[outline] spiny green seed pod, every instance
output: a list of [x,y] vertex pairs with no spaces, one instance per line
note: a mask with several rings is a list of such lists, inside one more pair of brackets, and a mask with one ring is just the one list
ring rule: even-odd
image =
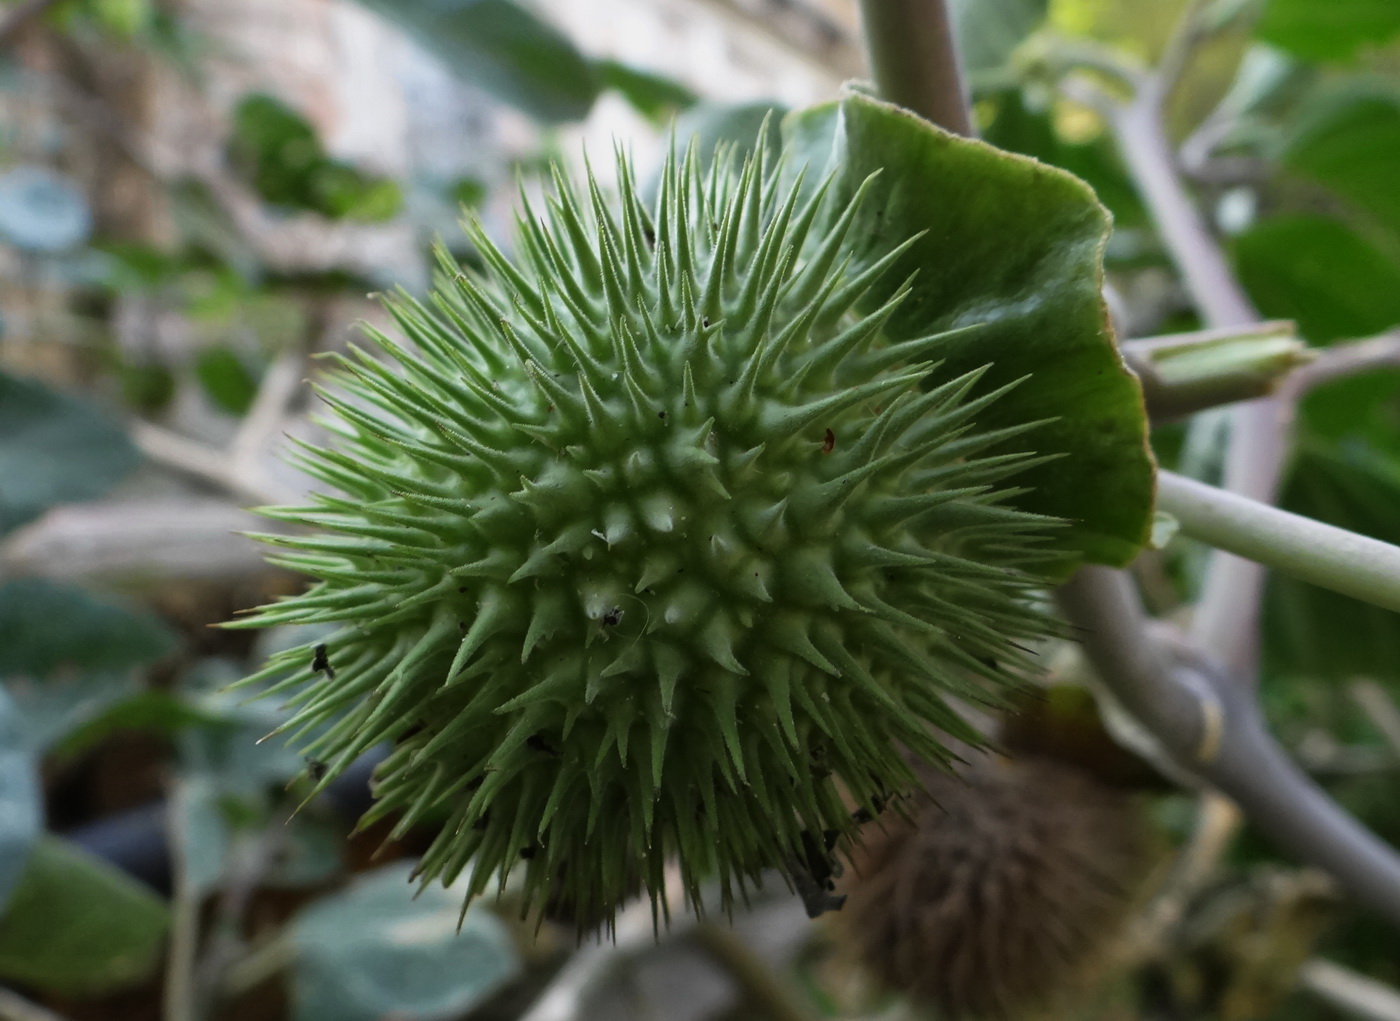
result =
[[903,994],[948,1019],[1025,1017],[1084,990],[1108,963],[1150,869],[1152,844],[1141,808],[1126,794],[1106,787],[1080,769],[1044,758],[1009,761],[982,759],[956,776],[921,768],[926,789],[911,800],[907,819],[875,822],[842,882],[847,904],[837,920],[855,952],[885,988]]
[[1028,659],[1023,647],[1052,627],[1032,598],[1055,521],[1010,508],[1004,480],[1038,459],[1029,454],[981,454],[1033,426],[978,430],[978,415],[1008,388],[969,398],[980,372],[946,378],[935,362],[945,335],[889,344],[881,327],[906,292],[865,316],[852,307],[901,251],[855,276],[844,271],[855,204],[840,206],[762,152],[741,166],[719,158],[703,173],[694,153],[666,162],[653,208],[644,205],[626,160],[619,160],[620,198],[610,205],[592,178],[581,192],[559,175],[544,217],[525,205],[515,260],[471,227],[488,273],[461,272],[451,261],[429,308],[402,296],[388,303],[407,344],[369,330],[378,352],[351,349],[323,396],[336,415],[337,447],[305,450],[305,469],[337,492],[315,493],[310,506],[265,512],[323,534],[261,537],[290,551],[274,561],[319,579],[305,594],[262,608],[245,626],[337,623],[321,654],[306,646],[276,658],[251,683],[283,674],[308,751],[335,775],[376,742],[397,742],[378,774],[376,817],[401,812],[398,829],[446,816],[419,873],[450,881],[472,862],[471,894],[523,867],[526,905],[561,896],[580,917],[608,917],[638,877],[656,902],[667,860],[677,860],[691,902],[711,877],[726,904],[767,868],[807,882],[812,848],[854,833],[841,791],[870,809],[915,781],[900,746],[936,763],[950,756],[929,727],[977,741],[944,700],[952,696],[993,703]]

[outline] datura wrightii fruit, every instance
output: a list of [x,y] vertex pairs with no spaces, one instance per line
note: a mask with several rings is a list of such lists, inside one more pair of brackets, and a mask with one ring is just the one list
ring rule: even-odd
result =
[[[558,173],[543,204],[523,202],[509,252],[469,224],[484,270],[463,269],[446,256],[429,299],[391,298],[392,334],[370,330],[323,380],[332,442],[300,448],[299,463],[325,486],[303,506],[263,512],[310,531],[260,536],[280,549],[273,561],[315,579],[305,592],[261,608],[236,626],[330,625],[330,635],[276,656],[247,683],[290,696],[290,729],[331,779],[375,744],[393,744],[376,774],[374,818],[396,817],[395,834],[429,821],[440,828],[418,867],[423,880],[452,881],[470,866],[469,897],[522,869],[525,906],[564,902],[578,918],[606,919],[638,885],[660,901],[669,862],[694,906],[709,881],[725,906],[773,869],[803,889],[825,881],[827,854],[856,837],[859,819],[917,782],[906,757],[948,763],[946,737],[979,740],[949,700],[996,705],[1054,624],[1038,594],[1074,554],[1104,559],[1078,516],[1036,506],[1032,494],[1077,457],[1105,460],[1038,403],[1017,397],[1041,381],[996,359],[1017,309],[974,290],[958,320],[918,333],[909,313],[961,272],[958,238],[939,237],[938,224],[900,223],[901,167],[864,168],[833,145],[815,157],[798,141],[823,123],[848,136],[858,117],[880,117],[949,151],[1054,179],[1088,211],[1099,207],[1069,176],[942,133],[887,105],[852,93],[804,125],[781,151],[761,144],[745,159],[674,150],[649,190],[620,157],[615,190]],[[1082,279],[1069,319],[1114,387],[1131,387]],[[1096,284],[1101,213],[1073,236],[1072,255]],[[1144,467],[1139,400],[1119,431]],[[1038,298],[1033,276],[999,285],[1025,302]],[[1147,500],[1112,555],[1134,547]],[[1134,470],[1125,486],[1150,489],[1150,475]],[[1047,242],[1041,264],[1061,258]]]

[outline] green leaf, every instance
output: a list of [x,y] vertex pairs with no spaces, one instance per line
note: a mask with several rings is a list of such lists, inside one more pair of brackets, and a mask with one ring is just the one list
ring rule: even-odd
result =
[[1305,59],[1314,60],[1337,60],[1349,58],[1363,45],[1384,43],[1400,33],[1400,5],[1391,0],[1269,0],[1255,31],[1259,38]]
[[1294,215],[1263,220],[1234,240],[1233,251],[1238,274],[1263,316],[1296,320],[1301,335],[1319,345],[1340,338],[1362,336],[1383,330],[1400,321],[1400,263],[1339,220],[1310,215]]
[[[1266,593],[1263,648],[1267,673],[1275,675],[1303,675],[1339,683],[1360,676],[1383,678],[1393,683],[1400,674],[1400,615],[1282,576],[1272,576]],[[1339,445],[1305,440],[1300,446],[1281,503],[1294,512],[1391,543],[1400,544],[1400,520],[1395,513],[1400,504],[1400,462],[1360,442]]]
[[122,429],[86,402],[52,390],[40,383],[0,372],[0,535],[30,521],[55,504],[97,499],[124,478],[140,462],[139,454]]
[[771,101],[757,101],[743,104],[700,103],[685,112],[676,122],[674,131],[678,148],[683,151],[687,145],[694,144],[702,160],[710,159],[717,145],[725,143],[732,144],[740,155],[754,151],[766,123],[775,150],[780,143],[779,126],[782,118],[788,111],[785,106]]
[[244,96],[235,110],[229,149],[230,162],[266,202],[292,209],[302,209],[331,218],[375,222],[392,218],[402,209],[402,189],[392,180],[369,175],[348,163],[329,157],[310,123],[276,97],[264,94]]
[[1324,186],[1346,203],[1360,228],[1376,228],[1387,233],[1393,250],[1400,250],[1400,187],[1395,186],[1400,173],[1400,89],[1371,85],[1350,85],[1328,92],[1313,102],[1282,154],[1282,166]]
[[151,662],[173,651],[177,642],[172,632],[156,617],[93,597],[80,588],[36,578],[19,578],[0,585],[0,678],[20,675],[36,680],[48,680],[60,670],[66,673],[118,672]]
[[296,951],[293,991],[295,1021],[374,1021],[389,1016],[408,1021],[462,1016],[513,979],[520,972],[520,961],[506,929],[492,913],[479,908],[468,911],[458,927],[461,908],[460,894],[433,884],[417,892],[409,881],[412,863],[394,863],[364,877],[339,894],[320,900],[297,916],[290,928]]
[[698,97],[681,83],[662,75],[640,69],[618,61],[605,59],[596,61],[594,66],[604,87],[618,92],[634,109],[653,122],[659,123],[696,104]]
[[36,845],[0,923],[0,977],[70,997],[98,997],[149,979],[159,965],[169,912],[163,901],[143,885],[59,837],[47,836]]
[[42,809],[37,765],[24,731],[24,718],[7,692],[0,687],[0,912],[2,912],[23,872],[42,827]]
[[[164,691],[138,691],[128,696],[114,699],[100,711],[82,713],[78,720],[66,719],[62,739],[54,742],[53,752],[61,756],[71,756],[94,746],[112,733],[120,731],[139,731],[176,736],[187,727],[218,725],[221,718],[202,711],[182,698]],[[119,688],[109,678],[103,678],[104,692]]]
[[[96,599],[80,588],[38,579],[22,578],[0,585],[0,675],[24,721],[23,736],[27,747],[43,752],[62,742],[69,752],[82,745],[78,732],[98,727],[90,736],[100,734],[100,720],[116,712],[119,726],[121,704],[143,697],[131,671],[170,653],[178,646],[174,635],[160,620],[148,614]],[[140,723],[128,716],[125,722]]]
[[960,373],[991,364],[979,387],[989,389],[1031,377],[980,415],[979,426],[990,428],[1054,419],[1008,446],[1065,456],[1021,476],[1033,490],[1020,499],[1022,508],[1069,519],[1068,545],[1092,561],[1120,565],[1131,559],[1150,536],[1154,473],[1140,388],[1118,357],[1101,296],[1101,254],[1109,229],[1108,215],[1084,183],[1066,172],[940,130],[899,108],[849,90],[840,102],[797,114],[784,126],[792,145],[821,168],[825,151],[842,160],[839,186],[849,193],[878,170],[851,236],[865,239],[854,268],[868,264],[917,231],[926,232],[866,295],[869,305],[880,303],[912,275],[912,293],[889,321],[886,334],[901,341],[980,323],[985,325],[940,347],[945,373]]
[[264,886],[288,889],[318,885],[334,880],[344,869],[345,833],[340,826],[305,811],[287,819],[282,800],[242,798],[230,793],[214,775],[193,772],[180,776],[170,799],[171,832],[182,871],[181,879],[192,896],[198,897],[218,889],[238,857],[233,853],[238,836],[258,842],[270,839],[276,841],[274,857],[261,882]]
[[256,395],[258,382],[241,357],[228,346],[218,345],[201,351],[196,358],[195,367],[196,378],[211,401],[220,409],[234,415],[241,416],[246,413]]
[[1148,218],[1135,187],[1123,166],[1111,139],[1105,133],[1090,141],[1076,142],[1065,141],[1056,130],[1049,111],[1031,110],[1021,90],[1005,90],[988,99],[995,102],[995,117],[982,134],[985,141],[1000,148],[1032,157],[1075,174],[1091,186],[1099,200],[1113,213],[1113,223],[1116,230],[1147,225]]
[[951,6],[960,54],[975,84],[978,73],[999,68],[1006,64],[1015,48],[1045,20],[1049,5],[1048,0],[954,0]]
[[580,120],[587,114],[601,88],[598,72],[566,36],[519,4],[505,0],[359,0],[366,7],[399,26],[425,49],[439,57],[454,74],[540,121],[555,123]]

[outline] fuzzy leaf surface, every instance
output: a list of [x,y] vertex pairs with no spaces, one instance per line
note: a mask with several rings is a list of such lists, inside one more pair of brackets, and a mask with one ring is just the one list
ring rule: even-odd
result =
[[1089,561],[1121,566],[1134,556],[1150,535],[1155,468],[1146,443],[1146,422],[1140,387],[1120,360],[1102,298],[1102,256],[1110,219],[1088,186],[1067,172],[941,130],[905,110],[850,89],[841,101],[794,114],[785,125],[789,145],[821,168],[823,151],[841,171],[840,187],[850,196],[870,174],[880,171],[858,213],[852,236],[860,240],[852,272],[875,262],[912,231],[926,231],[863,298],[867,307],[877,307],[913,274],[912,293],[886,326],[891,339],[908,340],[978,323],[986,326],[941,346],[937,355],[954,375],[990,364],[977,392],[986,392],[1031,374],[1033,379],[995,403],[983,420],[990,427],[1053,419],[1032,434],[1037,451],[1065,456],[1026,471],[1020,480],[1032,490],[1019,499],[1020,508],[1071,520],[1067,541]]

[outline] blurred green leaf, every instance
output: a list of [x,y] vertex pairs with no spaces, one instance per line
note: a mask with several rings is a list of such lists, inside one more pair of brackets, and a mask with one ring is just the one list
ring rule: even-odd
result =
[[177,392],[175,375],[168,366],[154,361],[124,360],[116,365],[116,373],[120,383],[123,401],[132,410],[146,414],[155,414],[168,407]]
[[753,150],[766,122],[770,141],[776,151],[780,144],[780,124],[788,108],[771,100],[741,104],[719,104],[702,102],[689,109],[676,120],[674,129],[677,148],[683,152],[687,145],[695,145],[702,162],[711,158],[717,145],[727,143],[733,145],[740,156]]
[[151,662],[175,650],[175,635],[155,616],[95,598],[81,588],[36,578],[19,578],[0,585],[0,679],[20,675],[36,680],[48,680],[59,670],[69,674],[122,671]]
[[149,30],[155,13],[151,0],[91,0],[92,10],[104,28],[113,33],[128,38],[132,38]]
[[285,838],[264,880],[265,886],[281,889],[294,889],[323,884],[336,879],[344,870],[345,834],[341,827],[331,821],[302,812],[286,822],[283,829]]
[[470,176],[463,176],[453,181],[448,189],[448,195],[453,202],[460,206],[471,208],[478,206],[486,197],[488,193],[488,186],[478,178]]
[[[62,742],[70,753],[82,746],[81,735],[85,730],[93,740],[101,731],[100,722],[109,714],[117,714],[113,725],[121,725],[120,706],[143,696],[132,670],[167,655],[177,647],[176,637],[161,621],[151,615],[97,599],[80,588],[39,579],[21,578],[0,585],[0,675],[24,721],[23,734],[27,748],[45,752]],[[132,726],[148,722],[129,715],[125,721]]]
[[1256,35],[1263,40],[1308,60],[1341,60],[1352,56],[1362,45],[1383,43],[1400,33],[1400,5],[1393,0],[1269,0],[1257,25]]
[[145,886],[60,838],[47,836],[36,845],[0,923],[0,977],[73,998],[101,996],[139,983],[150,977],[160,965],[169,912],[164,902]]
[[291,889],[317,885],[334,880],[344,869],[345,836],[341,827],[304,810],[288,819],[284,802],[280,799],[242,797],[231,792],[215,776],[190,771],[179,778],[171,798],[170,821],[184,885],[195,898],[216,890],[224,881],[239,842],[274,840],[276,844],[271,864],[261,880],[262,886]]
[[521,5],[507,0],[359,0],[364,5],[400,27],[425,49],[439,57],[452,73],[540,121],[552,123],[580,120],[588,113],[601,88],[598,72],[566,36]]
[[257,394],[258,382],[242,358],[232,349],[225,345],[218,345],[201,351],[195,361],[195,375],[202,388],[216,407],[235,416],[241,416],[247,412]]
[[[1322,185],[1347,203],[1360,228],[1387,231],[1394,250],[1400,250],[1400,158],[1400,88],[1378,87],[1373,83],[1330,89],[1311,102],[1282,154],[1282,165]],[[1393,6],[1400,13],[1400,2]]]
[[1234,239],[1233,246],[1237,272],[1261,313],[1269,318],[1296,319],[1300,334],[1315,344],[1345,337],[1359,337],[1388,328],[1400,320],[1400,263],[1336,219],[1312,215],[1291,215],[1265,219]]
[[967,70],[973,76],[974,84],[978,73],[1002,67],[1019,44],[1045,20],[1049,5],[1048,0],[954,0],[951,6],[960,54]]
[[87,402],[53,390],[36,381],[0,373],[0,535],[26,523],[55,504],[97,499],[124,478],[139,462],[141,457],[122,429]]
[[257,93],[245,96],[234,110],[232,135],[228,146],[230,162],[265,202],[278,206],[314,212],[330,218],[373,222],[393,218],[402,208],[403,196],[396,182],[369,175],[349,164],[329,157],[310,123],[275,96]]
[[[1337,683],[1363,675],[1383,679],[1394,686],[1400,675],[1400,615],[1276,574],[1270,580],[1265,603],[1264,638],[1265,669],[1270,673],[1284,676],[1301,675]],[[1394,544],[1400,544],[1400,463],[1359,442],[1336,445],[1303,440],[1282,496],[1282,505],[1297,513]]]
[[0,687],[0,913],[2,913],[25,868],[34,844],[43,828],[42,808],[37,765],[25,731],[25,720],[8,693]]
[[187,774],[208,777],[221,794],[257,800],[271,787],[282,787],[305,769],[305,761],[283,740],[260,740],[287,721],[289,714],[267,699],[247,704],[251,691],[230,691],[227,687],[242,677],[240,666],[223,660],[205,660],[187,675],[185,693],[193,707],[204,716],[216,723],[187,729],[179,735],[178,743],[181,765]]
[[655,123],[661,123],[698,102],[698,97],[684,85],[666,76],[643,70],[615,60],[599,60],[594,63],[603,86],[619,93],[637,111]]
[[[220,718],[204,712],[181,697],[166,691],[136,691],[113,701],[99,712],[86,714],[79,720],[67,720],[61,732],[63,736],[53,746],[54,753],[61,756],[71,756],[94,746],[112,733],[125,730],[174,735],[189,727],[221,724]],[[116,687],[109,682],[107,688]]]
[[462,904],[460,894],[433,883],[417,894],[409,880],[412,864],[404,861],[367,874],[340,893],[321,899],[296,917],[290,929],[296,952],[293,986],[294,1021],[375,1021],[390,1016],[406,1021],[461,1017],[518,975],[521,963],[506,928],[492,913],[479,907],[467,911],[457,931]]

